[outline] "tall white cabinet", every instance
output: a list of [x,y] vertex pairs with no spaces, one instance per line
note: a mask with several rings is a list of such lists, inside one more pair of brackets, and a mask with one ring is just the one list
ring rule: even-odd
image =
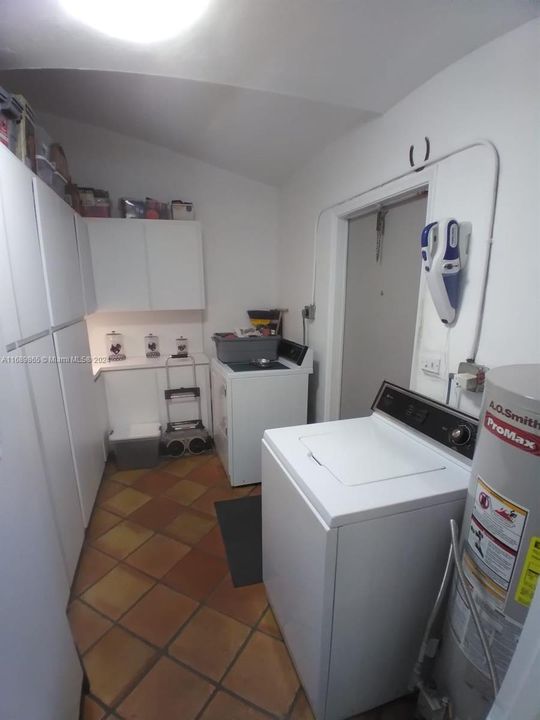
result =
[[85,314],[82,281],[81,277],[73,211],[54,191],[38,178],[34,178],[34,191],[36,212],[46,285],[51,327],[57,327],[82,318]]
[[88,221],[98,311],[151,310],[196,310],[205,308],[205,296],[202,235],[200,223],[192,221],[93,219]]
[[82,670],[69,628],[65,612],[65,599],[69,589],[44,469],[45,459],[41,452],[27,365],[16,361],[22,354],[21,348],[8,353],[13,362],[0,364],[0,534],[0,570],[2,578],[0,600],[0,717],[13,720],[77,720],[82,680]]
[[19,341],[40,334],[49,327],[49,319],[47,298],[34,205],[32,173],[0,143],[0,197],[2,212],[0,227],[0,300],[0,315],[3,327],[5,345],[10,346]]

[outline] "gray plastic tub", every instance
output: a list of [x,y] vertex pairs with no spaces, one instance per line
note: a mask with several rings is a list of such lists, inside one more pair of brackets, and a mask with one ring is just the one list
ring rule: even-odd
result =
[[161,436],[161,428],[159,423],[142,423],[119,427],[112,432],[109,440],[110,448],[114,453],[118,469],[124,470],[155,467],[159,462],[159,448]]
[[276,360],[278,356],[278,347],[281,340],[280,336],[261,337],[227,338],[225,334],[217,333],[212,336],[216,346],[217,356],[219,360],[226,363],[243,362],[250,362],[254,360],[264,358],[270,360]]

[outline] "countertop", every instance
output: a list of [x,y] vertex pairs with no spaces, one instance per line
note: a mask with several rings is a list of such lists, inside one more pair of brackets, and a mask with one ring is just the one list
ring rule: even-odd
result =
[[[144,369],[149,369],[164,368],[168,355],[163,355],[157,358],[147,358],[143,356],[138,356],[129,357],[124,360],[106,362],[102,363],[92,363],[92,369],[95,381],[100,376],[102,372],[109,372]],[[195,365],[209,365],[209,358],[203,353],[193,353],[192,357],[195,361]],[[169,363],[169,367],[174,367],[191,366],[191,361],[188,357],[181,359],[175,359]]]

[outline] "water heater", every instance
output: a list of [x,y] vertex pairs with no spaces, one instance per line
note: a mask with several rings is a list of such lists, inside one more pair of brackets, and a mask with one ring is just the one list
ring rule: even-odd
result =
[[[504,678],[520,636],[540,576],[540,365],[517,365],[494,369],[487,373],[484,398],[460,540],[460,554],[463,573],[477,610],[491,654],[496,677],[500,683]],[[460,582],[455,578],[450,598],[445,628],[435,673],[438,689],[449,698],[453,719],[458,720],[485,720],[494,699],[493,685],[479,634]]]

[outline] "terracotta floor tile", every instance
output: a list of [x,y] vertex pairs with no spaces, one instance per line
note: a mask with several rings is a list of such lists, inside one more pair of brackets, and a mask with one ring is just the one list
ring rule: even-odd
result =
[[103,534],[116,525],[121,521],[121,517],[101,508],[96,506],[92,514],[91,520],[86,532],[86,538],[91,541]]
[[201,463],[198,463],[196,458],[190,456],[186,456],[172,462],[167,466],[167,472],[171,473],[179,478],[183,478],[196,468]]
[[126,558],[125,562],[131,566],[153,577],[159,579],[165,574],[190,551],[191,547],[161,534],[155,534],[141,547]]
[[68,612],[68,617],[73,637],[80,653],[82,654],[102,636],[111,627],[112,623],[78,600],[75,600],[70,606]]
[[251,707],[245,703],[223,691],[219,691],[211,701],[208,706],[200,717],[200,720],[268,720],[269,716]]
[[315,720],[313,713],[310,707],[309,703],[303,690],[300,690],[295,701],[293,709],[289,720]]
[[164,496],[153,498],[139,509],[132,513],[130,519],[153,530],[158,530],[164,527],[173,521],[178,516],[181,511],[181,507],[174,501]]
[[219,526],[215,526],[208,534],[203,537],[201,541],[197,543],[196,548],[205,552],[208,552],[224,559],[226,558],[226,552]]
[[123,487],[121,491],[101,505],[109,511],[125,517],[130,515],[136,510],[151,500],[151,497],[132,488],[127,488]]
[[87,603],[115,621],[122,615],[152,586],[153,581],[132,568],[118,565],[82,595],[82,599]]
[[193,468],[187,477],[191,480],[200,484],[210,487],[220,485],[228,487],[230,484],[224,468],[217,456],[211,456],[207,462],[197,467]]
[[[379,708],[379,714],[376,720],[413,720],[415,713],[415,708],[416,704],[414,698],[409,696],[409,697],[399,699]],[[359,717],[363,719],[363,715]]]
[[122,625],[149,642],[163,648],[197,608],[197,602],[162,585],[158,584],[143,597],[121,620]]
[[202,601],[216,587],[227,571],[227,563],[221,559],[198,550],[193,549],[181,560],[163,577],[162,581],[172,588],[197,600]]
[[82,552],[77,571],[71,590],[73,595],[79,595],[110,571],[117,563],[114,559],[100,552],[89,546],[84,546]]
[[217,521],[214,517],[199,513],[187,509],[182,511],[174,521],[163,528],[162,532],[174,538],[190,545],[195,545],[215,526]]
[[83,663],[89,679],[91,693],[106,705],[112,706],[118,698],[142,673],[156,653],[150,646],[120,628],[115,626],[90,649],[83,658]]
[[104,478],[99,489],[96,502],[99,504],[102,504],[113,497],[121,491],[125,489],[123,485],[115,481],[110,478]]
[[241,654],[227,674],[223,682],[224,687],[229,689],[270,712],[280,715],[286,714],[294,699],[299,686],[298,680],[287,651],[283,643],[262,633],[255,632],[248,642]]
[[243,486],[234,488],[230,487],[213,487],[208,489],[208,491],[192,504],[191,507],[202,512],[212,515],[216,514],[214,503],[220,501],[233,499],[245,496],[250,492],[250,486]]
[[269,607],[263,616],[257,627],[257,629],[266,633],[278,639],[282,639],[282,636],[273,613],[270,607]]
[[203,607],[193,617],[174,641],[169,648],[169,653],[174,657],[212,679],[218,681],[222,678],[233,659],[250,632],[249,627],[229,617],[208,608]]
[[168,658],[162,658],[147,674],[130,695],[121,704],[118,709],[119,715],[127,720],[193,720],[200,711],[214,690],[213,686],[196,675],[181,667]]
[[173,474],[159,470],[153,470],[140,477],[133,483],[133,487],[138,490],[152,496],[160,495],[176,484],[178,481],[178,477]]
[[88,696],[85,696],[83,703],[82,720],[101,720],[105,717],[106,711],[94,700]]
[[93,541],[93,546],[99,550],[120,560],[124,558],[148,540],[152,535],[152,531],[144,527],[129,520],[123,520],[110,530]]
[[176,484],[166,491],[166,495],[182,505],[187,506],[191,504],[207,491],[207,487],[201,484],[197,483],[185,478],[179,481],[177,480]]
[[233,585],[230,576],[227,576],[210,596],[206,601],[206,605],[249,625],[254,626],[260,618],[267,606],[267,598],[263,583],[236,588]]
[[128,470],[118,471],[110,475],[110,479],[116,482],[121,483],[126,486],[130,486],[134,484],[139,478],[148,473],[148,469],[140,469],[138,470]]

